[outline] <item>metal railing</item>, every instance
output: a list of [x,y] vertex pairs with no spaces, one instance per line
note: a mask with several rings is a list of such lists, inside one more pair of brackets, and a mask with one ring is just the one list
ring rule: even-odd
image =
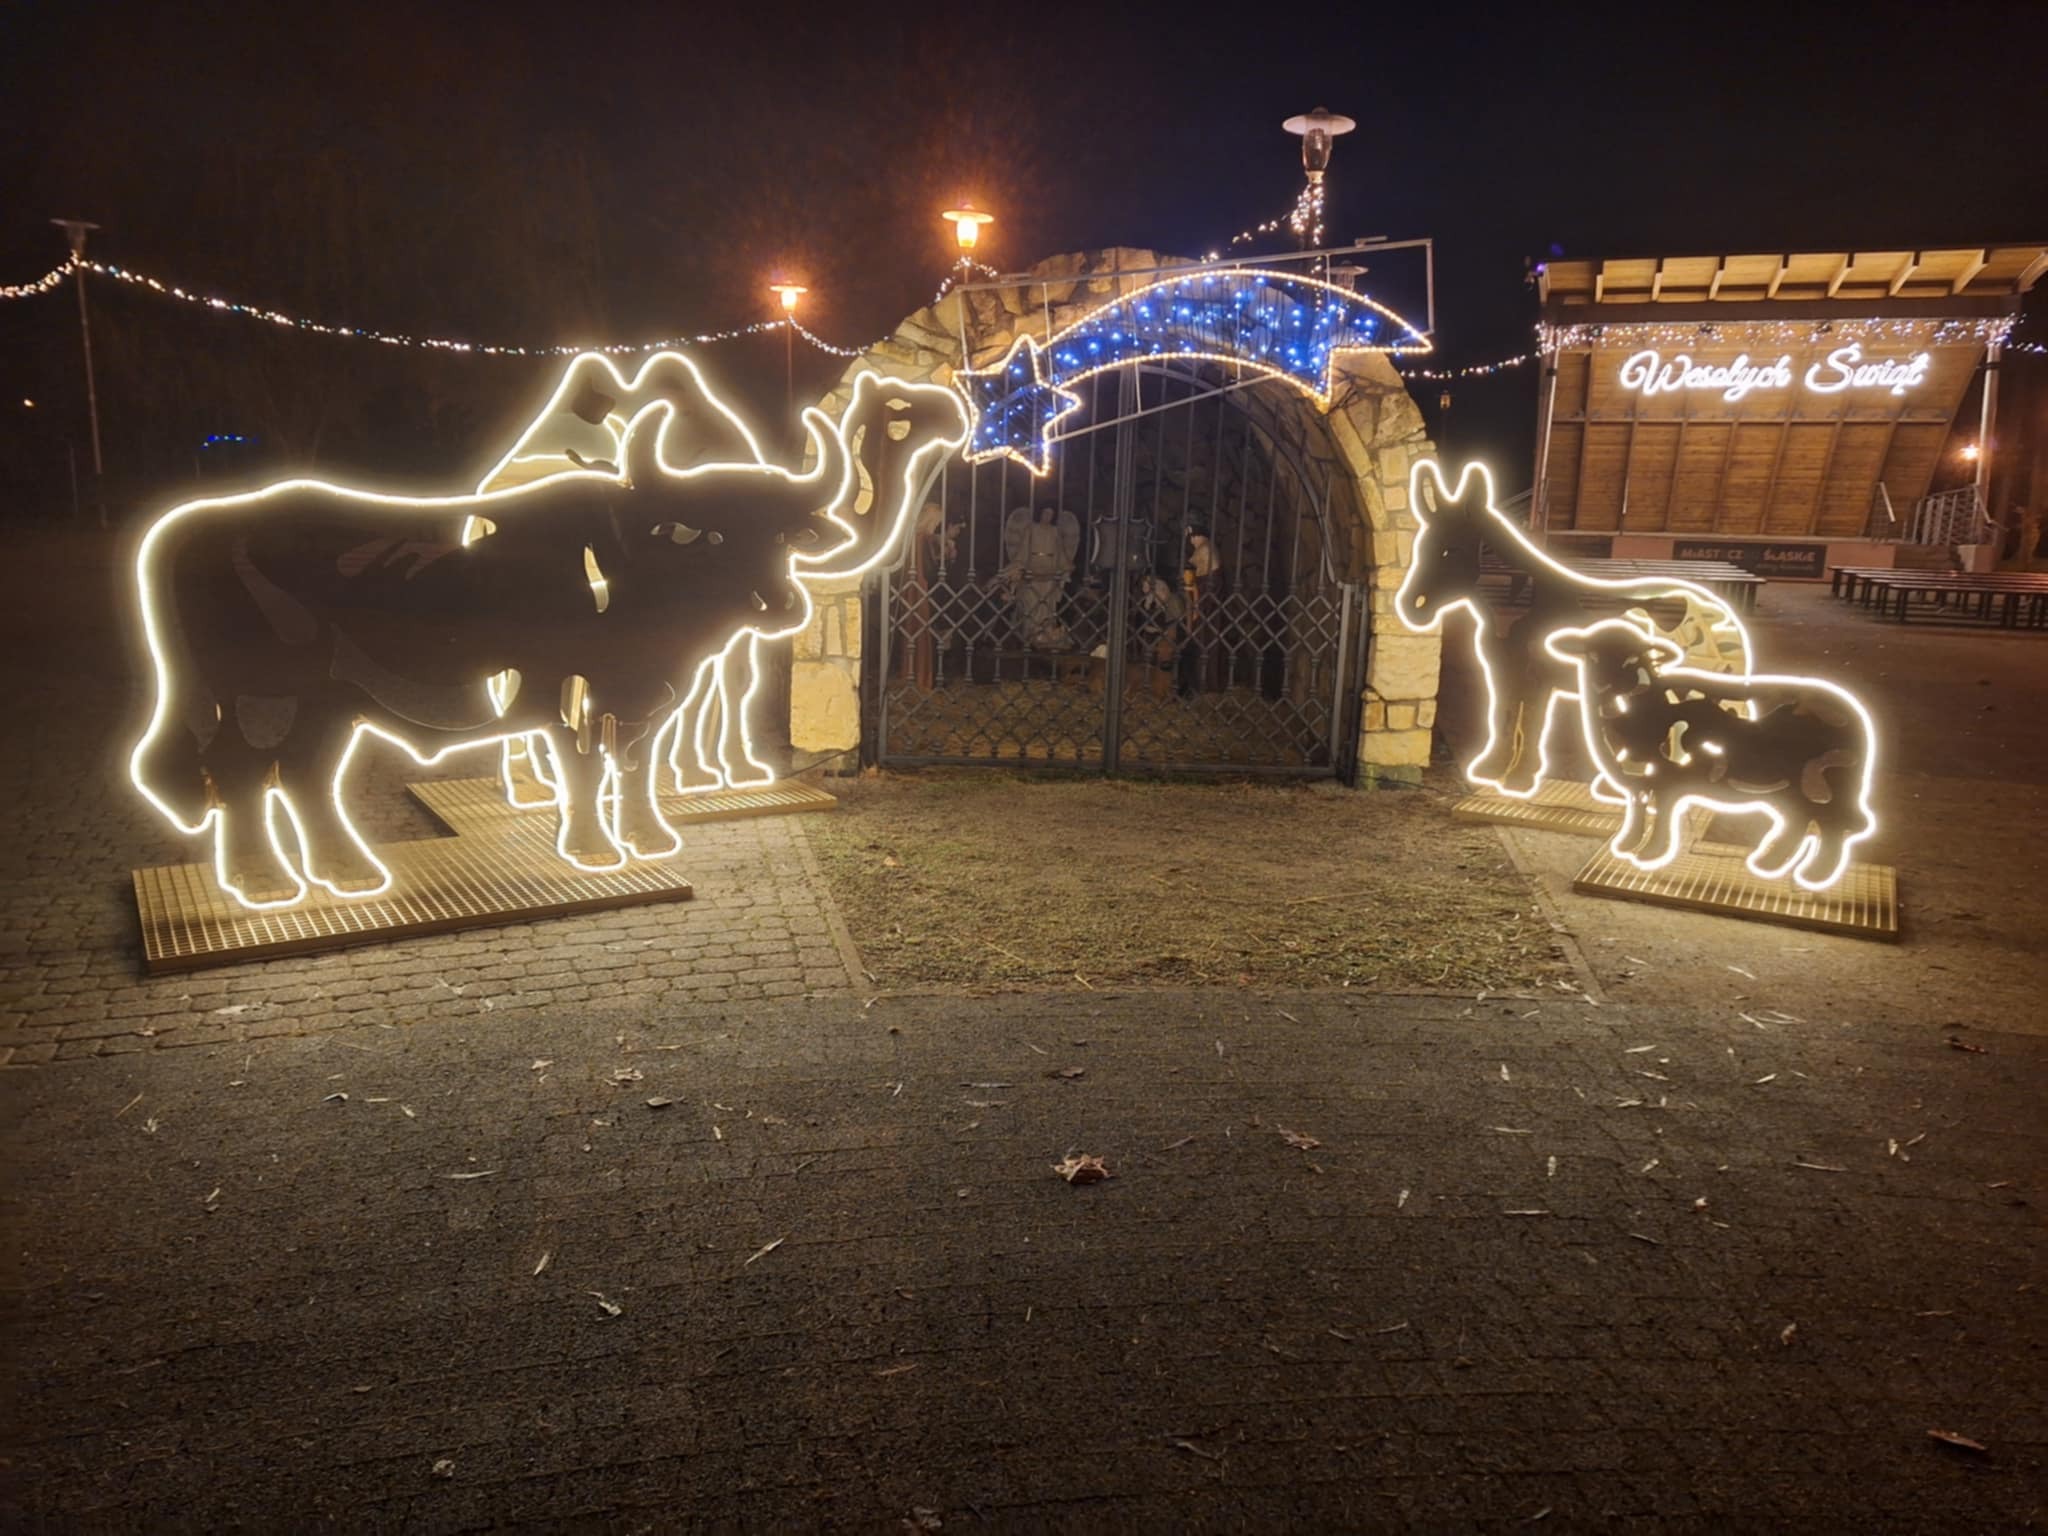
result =
[[1974,483],[1923,496],[1916,506],[1907,539],[1911,544],[1953,546],[1984,542],[1990,537],[1991,523],[1979,487]]

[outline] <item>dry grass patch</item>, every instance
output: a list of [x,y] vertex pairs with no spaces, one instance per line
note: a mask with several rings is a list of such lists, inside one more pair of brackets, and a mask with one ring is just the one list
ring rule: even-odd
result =
[[1491,830],[1452,822],[1445,798],[1433,792],[1356,793],[1331,786],[1102,780],[937,770],[834,785],[844,804],[838,814],[806,819],[806,829],[866,963],[882,987],[1142,983],[1510,990],[1569,973],[1552,932]]

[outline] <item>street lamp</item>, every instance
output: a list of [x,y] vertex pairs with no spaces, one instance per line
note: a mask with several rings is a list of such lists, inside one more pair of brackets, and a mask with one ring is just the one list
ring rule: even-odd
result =
[[1980,446],[1974,442],[1963,445],[1961,452],[1961,456],[1965,461],[1974,463],[1979,459],[1981,451]]
[[1304,249],[1320,245],[1323,237],[1324,190],[1323,181],[1331,156],[1335,137],[1353,130],[1357,126],[1352,118],[1332,113],[1319,106],[1314,112],[1291,117],[1283,123],[1283,129],[1302,138],[1302,161],[1306,177],[1306,184],[1288,221]]
[[785,318],[783,323],[786,345],[786,409],[789,416],[794,417],[793,346],[796,323],[795,316],[799,301],[809,291],[805,285],[786,282],[777,282],[769,285],[769,289],[778,296]]
[[941,217],[953,225],[955,237],[962,261],[966,260],[977,245],[980,227],[993,222],[993,215],[975,209],[970,201],[963,201],[958,207],[944,212]]
[[1356,129],[1356,121],[1346,116],[1331,113],[1319,106],[1315,111],[1290,117],[1283,125],[1285,131],[1302,137],[1302,157],[1304,169],[1310,184],[1320,184],[1329,164],[1335,138]]

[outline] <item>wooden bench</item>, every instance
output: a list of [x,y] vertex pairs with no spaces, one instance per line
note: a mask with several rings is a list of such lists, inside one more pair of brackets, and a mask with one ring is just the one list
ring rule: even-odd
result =
[[1863,606],[1903,624],[1911,621],[1916,611],[1915,598],[1922,600],[1917,609],[1923,616],[1937,609],[1949,621],[1995,622],[2001,628],[2048,628],[2048,574],[1859,570],[1849,585]]

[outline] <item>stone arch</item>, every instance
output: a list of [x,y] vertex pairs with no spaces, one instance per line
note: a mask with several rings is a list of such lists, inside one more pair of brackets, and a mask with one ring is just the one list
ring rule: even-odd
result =
[[[1408,505],[1410,468],[1433,451],[1420,413],[1386,356],[1356,352],[1342,355],[1330,410],[1281,382],[1244,392],[1246,405],[1271,421],[1289,413],[1306,419],[1308,439],[1344,471],[1351,557],[1348,577],[1368,586],[1371,637],[1360,726],[1359,762],[1366,783],[1417,782],[1428,761],[1436,706],[1440,636],[1410,633],[1394,612],[1393,597],[1412,560],[1416,524]],[[891,335],[851,361],[820,407],[835,420],[851,399],[854,377],[870,368],[915,381],[950,382],[964,355],[969,366],[982,366],[1002,356],[1020,335],[1041,340],[1118,295],[1154,279],[1126,275],[1182,263],[1150,251],[1122,247],[1048,257],[1002,289],[955,292],[905,318]],[[791,695],[791,734],[799,765],[844,752],[860,743],[861,586],[857,580],[813,588],[818,608],[811,625],[795,642]]]

